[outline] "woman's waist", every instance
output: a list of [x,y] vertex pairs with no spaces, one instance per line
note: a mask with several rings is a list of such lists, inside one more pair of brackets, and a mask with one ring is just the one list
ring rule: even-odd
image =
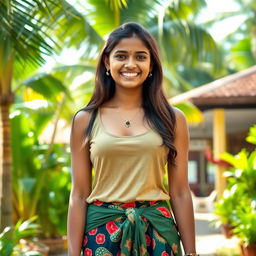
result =
[[91,203],[92,204],[108,208],[122,208],[120,209],[134,208],[149,207],[155,205],[161,204],[161,203],[166,200],[147,201],[143,200],[139,201],[127,202],[105,202],[97,200],[96,200]]

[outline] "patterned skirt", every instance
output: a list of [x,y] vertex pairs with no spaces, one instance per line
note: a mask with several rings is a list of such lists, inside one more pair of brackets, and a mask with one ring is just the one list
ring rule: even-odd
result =
[[[121,255],[120,244],[122,237],[121,227],[123,222],[125,218],[119,216],[119,218],[109,221],[103,225],[93,229],[88,232],[84,234],[83,244],[82,247],[83,256],[126,256],[133,255],[132,250],[133,243],[132,238],[127,240],[126,241],[125,246],[130,253],[124,254]],[[146,219],[142,219],[146,222],[146,232],[145,230],[146,246],[147,246],[146,251],[140,253],[137,255],[146,255],[161,256],[174,255],[177,251],[178,245],[176,244],[169,245],[166,241],[152,226]],[[121,208],[125,209],[135,207],[137,208],[142,207],[147,207],[158,203],[161,201],[138,201],[130,203],[109,203],[97,201],[92,204],[99,205],[102,207],[113,208]],[[161,207],[162,214],[165,215],[171,216],[170,210],[164,207]],[[177,229],[176,225],[169,228]]]

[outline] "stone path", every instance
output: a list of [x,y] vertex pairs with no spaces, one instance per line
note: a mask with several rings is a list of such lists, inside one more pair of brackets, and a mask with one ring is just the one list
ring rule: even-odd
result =
[[210,224],[214,218],[214,215],[210,213],[195,213],[196,231],[196,235],[197,251],[200,255],[201,256],[217,256],[216,251],[217,251],[221,248],[228,248],[225,250],[230,251],[237,246],[238,240],[237,238],[227,239],[221,234],[219,229],[216,228]]

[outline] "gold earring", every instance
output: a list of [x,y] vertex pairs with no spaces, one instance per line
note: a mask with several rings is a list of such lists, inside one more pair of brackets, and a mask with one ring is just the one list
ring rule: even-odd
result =
[[106,71],[106,72],[107,77],[108,76],[110,75],[109,70]]

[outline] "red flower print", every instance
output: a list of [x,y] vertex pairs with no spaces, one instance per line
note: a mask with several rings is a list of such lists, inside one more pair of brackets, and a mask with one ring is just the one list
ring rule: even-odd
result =
[[131,202],[129,203],[125,203],[120,206],[122,208],[129,208],[133,207],[134,209],[135,205],[135,202]]
[[87,247],[84,251],[84,256],[92,256],[92,250],[88,248]]
[[117,254],[117,256],[121,256],[120,250]]
[[162,252],[161,256],[169,256],[169,254],[165,251],[163,252]]
[[150,246],[151,240],[149,236],[150,235],[146,235],[146,245],[149,246]]
[[113,222],[115,221],[110,221],[106,223],[106,228],[109,234],[113,234],[114,233],[118,230],[118,226]]
[[142,218],[145,222],[149,220],[145,217],[143,216],[142,216]]
[[155,201],[150,201],[150,204],[151,206],[155,204],[157,202]]
[[156,244],[154,237],[152,240],[152,244],[153,250],[155,248]]
[[86,236],[84,237],[83,246],[85,246],[86,245],[88,241],[88,237]]
[[103,244],[105,241],[105,235],[103,234],[99,234],[96,236],[96,240],[97,244]]
[[165,217],[170,218],[171,216],[170,211],[165,207],[160,207],[158,208],[157,208]]
[[100,206],[104,203],[102,202],[97,200],[92,203],[95,205],[96,205]]
[[95,228],[93,229],[87,233],[90,235],[95,235],[97,232],[97,228]]

